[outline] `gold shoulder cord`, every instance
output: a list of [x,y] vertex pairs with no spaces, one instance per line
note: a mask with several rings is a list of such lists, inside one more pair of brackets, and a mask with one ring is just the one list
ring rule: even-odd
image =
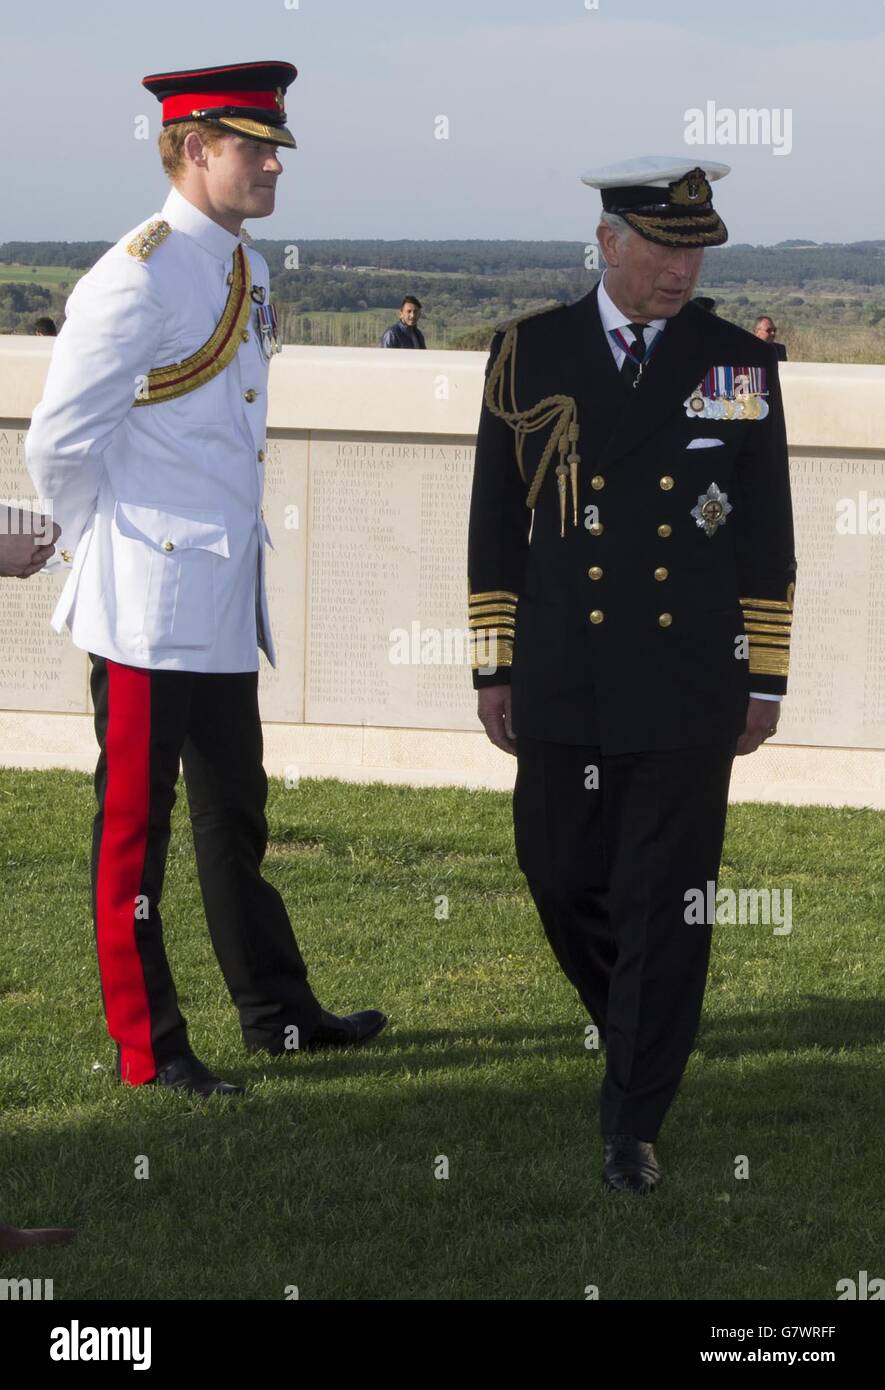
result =
[[241,343],[249,338],[248,323],[251,311],[251,273],[249,263],[241,245],[234,252],[232,273],[228,276],[229,292],[222,316],[209,339],[195,352],[180,362],[149,371],[145,394],[135,399],[132,405],[139,407],[178,398],[198,388],[222,372],[232,361]]
[[[488,410],[514,430],[516,455],[521,477],[527,482],[523,459],[523,446],[526,435],[553,426],[527,494],[527,505],[533,509],[553,454],[558,450],[559,458],[556,470],[562,538],[565,534],[567,478],[570,485],[574,526],[578,525],[578,467],[581,460],[576,448],[579,432],[576,403],[573,397],[562,395],[548,396],[526,410],[517,409],[515,391],[518,325],[535,314],[528,314],[510,323],[506,329],[500,350],[487,379],[484,397]],[[509,363],[509,410],[507,406],[505,375]],[[549,312],[545,309],[535,313]]]

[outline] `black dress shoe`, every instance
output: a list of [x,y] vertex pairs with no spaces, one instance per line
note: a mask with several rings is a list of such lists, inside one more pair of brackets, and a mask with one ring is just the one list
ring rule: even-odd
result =
[[182,1090],[204,1097],[215,1094],[232,1096],[245,1094],[245,1088],[228,1083],[213,1075],[206,1066],[195,1057],[186,1055],[177,1058],[160,1068],[150,1084],[154,1084],[171,1089]]
[[661,1181],[662,1173],[651,1142],[643,1141],[633,1135],[603,1135],[604,1153],[603,1177],[606,1187],[612,1190],[622,1190],[645,1194],[651,1192]]
[[364,1042],[378,1034],[388,1022],[387,1016],[377,1010],[367,1010],[355,1012],[344,1016],[337,1016],[323,1010],[318,1024],[304,1045],[305,1050],[313,1050],[321,1048],[346,1046]]

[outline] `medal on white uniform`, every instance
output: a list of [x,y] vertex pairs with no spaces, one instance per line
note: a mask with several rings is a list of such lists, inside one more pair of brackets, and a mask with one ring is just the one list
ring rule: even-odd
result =
[[257,312],[258,335],[264,357],[268,360],[276,353],[281,351],[277,314],[274,304],[269,303],[258,303]]

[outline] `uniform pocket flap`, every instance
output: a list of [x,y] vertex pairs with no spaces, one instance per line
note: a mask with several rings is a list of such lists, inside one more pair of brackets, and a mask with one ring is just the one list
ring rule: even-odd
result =
[[198,549],[210,551],[224,557],[229,557],[228,535],[224,517],[221,513],[201,511],[168,511],[117,500],[114,515],[115,525],[122,535],[146,542],[156,548],[168,553],[181,549]]

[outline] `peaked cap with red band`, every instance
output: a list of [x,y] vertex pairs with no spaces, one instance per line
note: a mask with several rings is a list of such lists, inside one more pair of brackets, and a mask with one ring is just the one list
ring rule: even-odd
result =
[[295,149],[295,139],[287,128],[284,101],[285,91],[297,76],[296,67],[285,62],[257,62],[151,75],[143,78],[143,86],[161,101],[163,127],[193,120],[210,121],[245,137]]

